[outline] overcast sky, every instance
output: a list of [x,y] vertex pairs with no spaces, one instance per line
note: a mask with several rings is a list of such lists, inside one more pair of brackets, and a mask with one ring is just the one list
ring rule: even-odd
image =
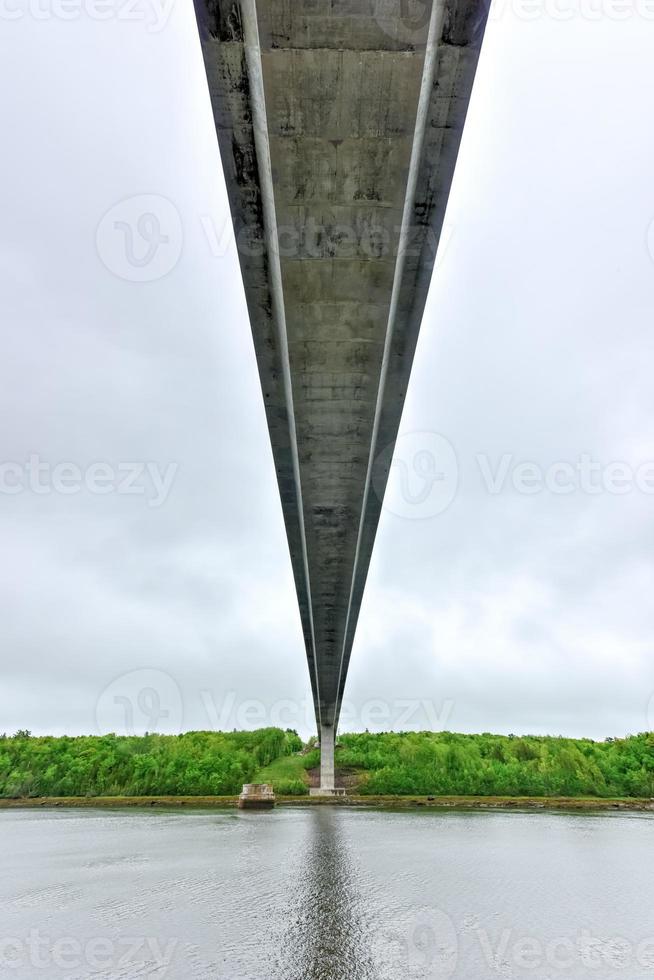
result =
[[[0,730],[51,733],[254,726],[272,721],[312,732],[308,675],[253,351],[192,8],[179,0],[169,9],[104,7],[102,20],[89,0],[2,0],[0,43],[2,155],[0,269],[2,288],[0,565]],[[453,730],[615,736],[654,727],[654,603],[654,468],[654,273],[647,235],[654,215],[654,59],[654,21],[626,2],[593,17],[579,2],[568,18],[526,3],[533,19],[517,15],[508,2],[491,16],[408,398],[393,480],[377,539],[347,686],[343,728],[446,727]],[[420,496],[420,470],[411,469],[422,447],[436,451],[443,476],[434,493]],[[157,215],[160,226],[142,225],[131,264],[119,250],[144,212]],[[164,235],[161,258],[149,266],[137,248]]]

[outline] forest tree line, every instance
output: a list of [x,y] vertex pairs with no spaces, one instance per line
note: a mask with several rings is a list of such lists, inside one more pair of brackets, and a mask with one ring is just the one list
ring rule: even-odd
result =
[[[624,738],[598,741],[557,737],[417,732],[418,733],[344,734],[340,736],[336,758],[338,767],[361,773],[358,792],[365,794],[468,795],[497,796],[541,796],[654,797],[654,733],[645,733]],[[311,765],[318,753],[312,753],[306,764]]]
[[[336,757],[337,768],[356,776],[358,793],[371,795],[577,796],[654,798],[654,732],[599,741],[540,736],[465,735],[446,732],[367,733],[339,735]],[[319,765],[319,753],[310,739],[308,754],[298,757],[304,745],[295,731],[267,728],[249,732],[191,732],[180,735],[35,737],[26,732],[0,736],[0,797],[177,796],[230,796],[239,793],[243,783],[255,781],[262,770],[286,776],[286,770],[301,774]],[[279,783],[278,792],[308,793],[308,777],[293,779],[291,788]],[[273,767],[271,763],[291,756],[297,757]]]
[[203,731],[174,735],[149,734],[131,737],[114,735],[70,737],[33,737],[27,732],[18,732],[13,737],[0,736],[0,797],[49,796],[81,797],[85,796],[232,795],[239,793],[244,783],[253,781],[257,771],[279,757],[302,749],[302,743],[296,733],[275,728],[228,733]]

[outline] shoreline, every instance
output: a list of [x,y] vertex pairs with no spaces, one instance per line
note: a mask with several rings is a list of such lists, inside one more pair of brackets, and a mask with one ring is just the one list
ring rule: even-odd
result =
[[[617,811],[654,812],[654,799],[634,798],[609,799],[592,797],[509,797],[452,796],[442,797],[407,796],[366,796],[354,795],[341,797],[277,796],[275,805],[283,807],[314,806],[344,806],[377,809],[442,809],[512,810]],[[62,797],[0,798],[0,809],[75,808],[119,809],[156,807],[161,808],[214,809],[237,808],[239,796],[156,796],[148,797],[136,796],[132,797]]]

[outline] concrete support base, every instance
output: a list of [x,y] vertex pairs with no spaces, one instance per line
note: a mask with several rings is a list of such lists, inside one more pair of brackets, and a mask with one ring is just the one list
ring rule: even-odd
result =
[[321,788],[311,788],[309,791],[309,795],[313,797],[342,797],[346,796],[346,792],[345,788],[339,787],[335,787],[331,789],[325,789]]
[[268,784],[244,784],[239,798],[238,807],[244,809],[269,809],[275,806],[275,798],[272,785]]

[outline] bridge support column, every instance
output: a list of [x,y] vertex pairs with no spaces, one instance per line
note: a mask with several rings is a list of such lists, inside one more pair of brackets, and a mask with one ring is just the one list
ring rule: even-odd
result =
[[329,794],[333,793],[335,786],[335,767],[334,760],[335,738],[335,730],[333,726],[321,725],[320,738],[320,751],[321,755],[320,764],[320,791],[324,794]]
[[345,796],[345,789],[335,787],[335,728],[332,726],[320,725],[320,787],[310,789],[310,796]]

